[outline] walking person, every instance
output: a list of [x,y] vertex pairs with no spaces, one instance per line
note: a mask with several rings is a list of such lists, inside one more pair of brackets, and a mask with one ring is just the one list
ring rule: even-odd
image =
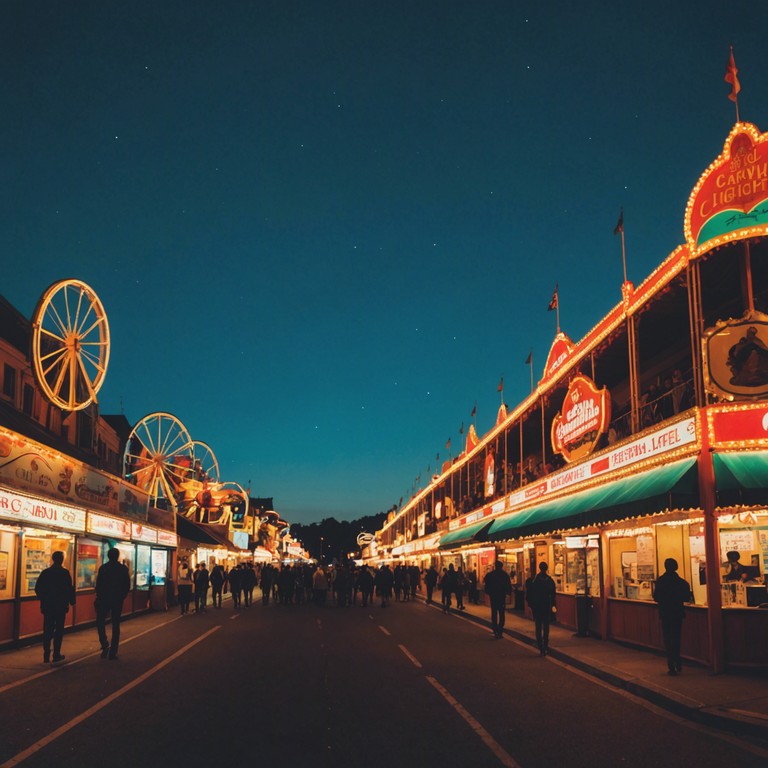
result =
[[75,595],[70,572],[63,567],[64,554],[60,549],[51,554],[52,565],[40,572],[35,587],[35,592],[40,601],[40,609],[43,616],[43,663],[49,663],[51,659],[51,643],[53,640],[53,662],[56,663],[64,660],[61,650],[65,620],[70,606],[75,604]]
[[451,594],[457,592],[458,586],[458,581],[457,574],[452,563],[450,563],[447,571],[444,570],[440,585],[442,592],[442,600],[443,612],[450,613],[451,609]]
[[210,577],[205,562],[199,563],[199,568],[196,572],[194,578],[194,584],[196,611],[201,612],[206,612],[207,608],[207,596],[210,585]]
[[466,586],[466,580],[462,567],[459,567],[456,575],[456,588],[457,610],[465,610],[464,601],[464,593]]
[[[98,636],[102,650],[101,658],[117,659],[120,636],[120,626],[123,602],[131,589],[131,577],[127,566],[119,561],[120,553],[118,549],[113,547],[109,549],[107,555],[108,561],[99,568],[95,587],[96,597],[95,605],[96,609],[96,624]],[[105,627],[107,616],[111,619],[111,638],[108,643]]]
[[653,596],[658,605],[665,648],[667,654],[668,674],[673,677],[682,671],[682,664],[680,652],[682,625],[685,616],[684,603],[693,601],[690,584],[678,575],[678,562],[673,558],[669,558],[664,561],[665,571],[656,581]]
[[228,575],[229,587],[232,596],[233,608],[238,609],[241,605],[242,579],[242,570],[239,565],[235,565],[230,570]]
[[222,608],[222,603],[223,589],[225,580],[223,567],[214,561],[214,563],[209,576],[212,593],[212,602],[214,608]]
[[388,603],[391,599],[394,583],[394,576],[388,565],[384,563],[376,574],[374,581],[375,581],[376,594],[381,598],[381,607],[387,607]]
[[533,578],[529,579],[526,585],[526,600],[532,611],[535,622],[536,641],[540,652],[540,656],[545,656],[549,651],[549,632],[552,616],[556,609],[555,603],[556,593],[555,581],[548,574],[548,564],[542,561],[539,565],[539,573]]
[[430,565],[430,566],[425,574],[424,579],[426,590],[426,604],[428,605],[432,603],[433,592],[438,580],[438,574],[434,564]]
[[368,603],[373,601],[374,583],[374,578],[367,565],[363,565],[360,570],[357,581],[359,589],[361,593],[362,603],[362,607],[367,607]]
[[246,608],[251,607],[253,592],[257,582],[256,574],[251,563],[247,563],[241,574],[241,585],[245,606]]
[[189,611],[189,606],[191,601],[192,589],[192,573],[187,562],[184,558],[179,565],[177,571],[177,582],[180,611],[181,615],[186,615]]
[[500,640],[503,636],[503,629],[505,624],[506,598],[512,593],[512,586],[510,576],[504,571],[502,562],[497,559],[495,568],[486,575],[484,582],[484,589],[490,600],[491,612],[492,634]]

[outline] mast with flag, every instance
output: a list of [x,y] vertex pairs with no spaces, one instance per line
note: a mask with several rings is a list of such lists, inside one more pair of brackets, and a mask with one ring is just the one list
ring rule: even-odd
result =
[[530,370],[530,382],[531,392],[533,392],[533,368],[532,364],[533,362],[533,358],[532,349],[531,349],[524,363],[529,366]]
[[500,392],[501,402],[503,405],[503,397],[504,379],[502,375],[499,382],[499,383],[497,387],[497,392]]
[[554,290],[553,295],[547,307],[547,311],[556,311],[556,333],[560,334],[559,309],[559,303],[558,284],[556,283]]
[[730,54],[728,63],[726,69],[724,80],[732,85],[731,91],[728,95],[729,99],[734,102],[736,111],[736,123],[740,122],[738,102],[738,94],[741,88],[738,78],[738,69],[736,68],[733,50],[733,45],[730,45]]
[[623,273],[624,283],[627,284],[627,270],[626,263],[625,240],[624,229],[623,212],[623,208],[622,206],[616,227],[614,229],[614,235],[621,234],[622,261],[623,265]]
[[475,422],[477,410],[476,405],[476,401],[471,412],[470,418],[472,419],[473,423]]

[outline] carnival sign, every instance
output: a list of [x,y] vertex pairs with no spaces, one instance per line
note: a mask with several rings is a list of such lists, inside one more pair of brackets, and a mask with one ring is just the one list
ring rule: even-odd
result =
[[556,416],[552,423],[551,436],[553,450],[562,455],[565,460],[569,462],[582,458],[593,451],[601,435],[607,431],[610,418],[610,396],[606,387],[599,391],[590,379],[580,375],[573,379],[565,396],[561,413]]
[[768,134],[761,134],[753,124],[737,123],[726,140],[722,153],[703,174],[690,196],[685,215],[685,236],[692,255],[696,256],[724,242],[768,233]]
[[86,514],[85,510],[68,507],[43,499],[24,496],[0,488],[0,519],[4,518],[16,521],[47,526],[68,531],[85,532]]
[[743,448],[747,446],[762,447],[768,445],[768,405],[763,403],[758,405],[744,405],[735,410],[732,406],[722,410],[711,409],[708,413],[710,428],[710,442],[718,447],[737,448]]
[[768,395],[768,315],[752,311],[739,320],[722,321],[706,331],[702,340],[705,389],[718,397],[729,400],[762,398]]

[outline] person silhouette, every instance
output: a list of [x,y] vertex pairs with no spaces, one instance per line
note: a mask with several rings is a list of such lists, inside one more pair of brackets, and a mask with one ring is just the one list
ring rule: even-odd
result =
[[43,648],[44,656],[43,663],[49,663],[51,659],[51,644],[53,640],[53,662],[56,663],[64,660],[61,650],[65,620],[70,606],[75,604],[75,594],[69,570],[63,568],[64,553],[58,549],[51,554],[52,565],[41,572],[35,586],[35,592],[40,601],[40,610],[44,617],[43,626]]
[[[120,624],[123,603],[131,588],[131,581],[128,567],[119,561],[120,552],[117,548],[110,548],[107,553],[108,561],[98,569],[96,584],[96,627],[102,651],[101,658],[117,659],[120,636]],[[111,619],[111,639],[108,643],[105,627],[107,616]]]

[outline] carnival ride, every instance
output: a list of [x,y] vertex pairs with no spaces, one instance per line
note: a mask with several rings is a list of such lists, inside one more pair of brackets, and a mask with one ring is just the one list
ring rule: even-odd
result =
[[127,440],[123,457],[124,477],[147,493],[155,506],[168,506],[175,511],[197,522],[225,525],[233,529],[244,529],[248,523],[249,495],[238,483],[220,480],[218,462],[212,448],[204,442],[192,439],[189,432],[179,419],[167,412],[155,412],[145,416],[134,426]]

